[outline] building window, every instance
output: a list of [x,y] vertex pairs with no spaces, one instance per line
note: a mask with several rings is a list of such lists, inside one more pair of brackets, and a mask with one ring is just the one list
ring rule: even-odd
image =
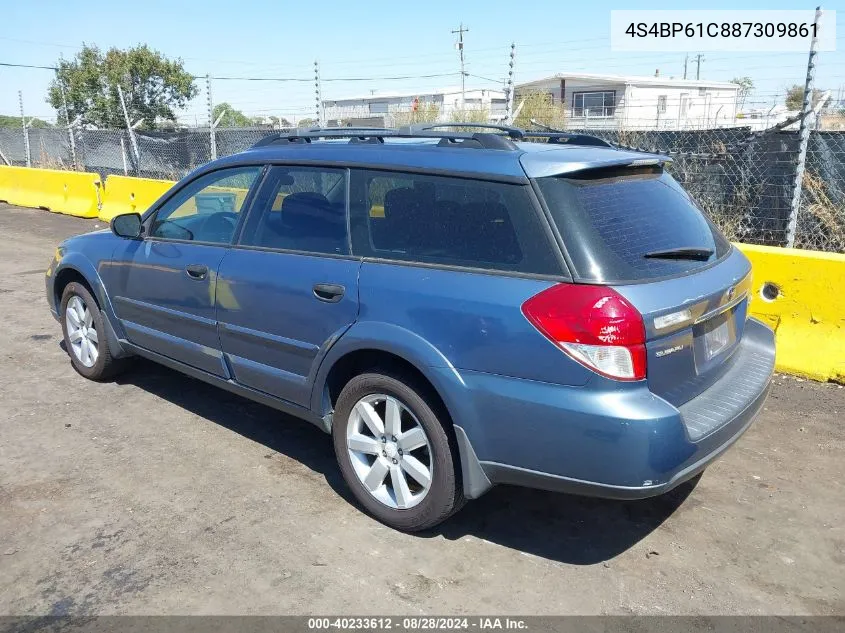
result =
[[572,116],[579,117],[613,117],[615,112],[616,99],[615,98],[615,91],[598,91],[594,92],[574,92],[572,99]]
[[680,116],[686,116],[688,112],[689,108],[689,93],[681,93],[680,98]]
[[703,87],[698,88],[698,92],[699,96],[703,96],[706,95],[707,91],[707,89]]
[[667,94],[658,96],[657,106],[658,112],[662,114],[666,112],[667,106]]

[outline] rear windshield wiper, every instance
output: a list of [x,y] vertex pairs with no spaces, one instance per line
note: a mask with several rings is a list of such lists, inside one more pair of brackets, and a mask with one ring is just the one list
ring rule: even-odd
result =
[[695,260],[701,261],[705,261],[715,253],[714,249],[699,247],[680,247],[671,249],[653,251],[643,254],[644,258]]

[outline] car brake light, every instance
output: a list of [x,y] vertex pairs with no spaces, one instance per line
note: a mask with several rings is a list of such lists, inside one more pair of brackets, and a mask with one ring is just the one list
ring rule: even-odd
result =
[[531,324],[573,359],[601,375],[618,380],[643,380],[646,376],[645,329],[643,319],[639,312],[618,293],[609,287],[571,284],[557,284],[528,299],[522,306],[522,312]]

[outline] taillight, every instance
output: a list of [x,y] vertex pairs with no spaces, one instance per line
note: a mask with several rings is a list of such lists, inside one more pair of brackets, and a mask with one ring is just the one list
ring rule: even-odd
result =
[[645,329],[643,319],[639,312],[618,293],[609,287],[567,284],[557,284],[528,299],[522,306],[522,313],[539,331],[575,360],[602,375],[619,380],[643,380],[646,376]]

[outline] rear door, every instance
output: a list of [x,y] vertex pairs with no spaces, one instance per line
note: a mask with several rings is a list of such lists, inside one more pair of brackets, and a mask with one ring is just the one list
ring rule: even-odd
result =
[[221,347],[236,382],[303,406],[309,406],[312,381],[322,354],[355,321],[358,311],[358,277],[360,261],[350,255],[346,208],[347,170],[333,168],[273,166],[269,169],[259,190],[237,245],[229,252],[220,265],[217,282],[216,309]]
[[742,337],[751,282],[749,261],[723,237],[682,188],[660,166],[641,167],[613,167],[590,169],[572,174],[540,178],[536,181],[562,238],[577,282],[612,284],[644,317],[647,341],[647,379],[651,390],[677,406],[698,395],[722,375]]

